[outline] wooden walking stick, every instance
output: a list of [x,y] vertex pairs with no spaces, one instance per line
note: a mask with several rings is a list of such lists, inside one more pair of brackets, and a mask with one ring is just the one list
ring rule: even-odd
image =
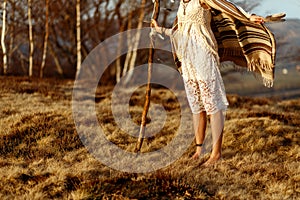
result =
[[[150,105],[151,85],[152,66],[154,53],[154,43],[153,38],[150,38],[151,40],[149,48],[148,67],[148,77],[146,91],[146,97],[144,105],[144,107],[142,115],[142,119],[140,128],[139,137],[135,148],[135,152],[139,152],[142,146],[143,141],[144,139],[146,124],[147,115]],[[154,4],[153,12],[152,15],[151,19],[157,20],[159,15],[160,7],[160,0],[152,0]],[[152,23],[150,23],[150,26],[153,27]]]

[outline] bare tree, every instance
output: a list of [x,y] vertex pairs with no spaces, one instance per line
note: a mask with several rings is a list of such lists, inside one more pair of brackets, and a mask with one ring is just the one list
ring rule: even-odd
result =
[[[128,70],[130,62],[132,55],[133,44],[131,32],[129,31],[127,33],[127,39],[128,53],[127,53],[123,69],[122,75],[125,76]],[[127,26],[128,30],[130,30],[132,27],[132,23],[133,11],[131,11],[130,13],[129,11],[128,18],[128,22]]]
[[141,5],[139,17],[138,21],[137,30],[138,30],[136,34],[133,38],[133,45],[132,45],[133,51],[130,51],[132,55],[131,54],[131,58],[129,62],[129,73],[125,81],[126,84],[131,78],[133,74],[133,70],[136,62],[137,56],[137,50],[136,50],[139,44],[141,36],[141,32],[140,30],[142,27],[145,14],[145,8],[146,0],[142,0]]
[[49,50],[52,57],[53,57],[56,68],[56,69],[58,73],[61,77],[64,75],[63,69],[60,63],[59,59],[57,55],[53,49],[51,45],[49,45]]
[[[13,74],[34,76],[37,75],[41,77],[48,75],[62,75],[65,77],[74,77],[79,70],[83,57],[88,55],[89,52],[102,41],[120,31],[124,31],[130,28],[137,28],[142,27],[145,16],[150,14],[149,10],[152,9],[152,5],[149,1],[143,0],[136,1],[132,0],[128,1],[124,0],[78,0],[74,1],[58,0],[46,0],[42,1],[36,0],[1,0],[1,17],[2,35],[1,57],[7,57],[5,62],[9,65],[9,69]],[[124,65],[125,55],[115,62],[119,67],[113,68],[107,74],[110,79],[116,76],[116,72],[120,78]],[[143,62],[147,60],[142,56],[137,56],[137,52],[131,52],[125,72],[133,68],[136,62]],[[139,34],[135,34],[129,37],[133,40],[129,49],[133,49],[139,43],[140,38]],[[129,46],[125,43],[122,43],[120,49]],[[6,9],[2,9],[4,2],[7,2]],[[107,54],[114,53],[108,50],[102,53]],[[6,39],[7,43],[6,45],[7,51],[3,50]],[[2,17],[6,15],[10,17],[3,20]],[[45,71],[45,69],[49,64],[49,70]],[[1,66],[1,74],[5,68]],[[119,41],[125,41],[124,38]]]
[[32,18],[32,0],[28,0],[28,15],[29,31],[29,41],[30,45],[29,56],[29,77],[32,77],[33,73],[33,58],[34,46],[33,35]]
[[11,6],[12,4],[10,12],[11,13],[11,17],[10,21],[11,21],[9,33],[10,35],[9,50],[8,57],[11,61],[11,58],[15,50],[14,44],[15,38],[15,33],[14,35],[15,29],[15,10],[16,5],[15,0],[11,0]]
[[[123,2],[123,0],[120,0],[116,5],[115,12],[118,20],[119,26],[119,32],[122,33],[125,29],[125,21],[121,14],[120,9],[121,6]],[[121,68],[122,70],[121,63],[121,57],[119,56],[116,60],[116,81],[117,83],[120,82],[121,76]],[[121,53],[121,50],[123,46],[123,35],[125,34],[119,34],[118,49],[118,55],[122,54]]]
[[76,3],[76,30],[77,46],[77,68],[76,66],[77,76],[80,72],[81,64],[81,19],[80,4],[80,0],[77,0]]
[[3,54],[3,72],[5,76],[7,73],[8,66],[7,63],[7,51],[5,43],[6,29],[6,14],[7,0],[4,0],[3,3],[3,11],[2,26],[1,43]]
[[[139,31],[142,27],[145,14],[145,10],[146,0],[142,0],[141,3],[141,5],[139,11],[139,15],[138,20],[137,27],[136,27],[138,31],[137,31],[135,35],[131,35],[131,33],[127,32],[128,52],[125,61],[123,71],[123,76],[127,74],[127,78],[126,77],[125,83],[129,81],[131,79],[133,71],[132,70],[134,67],[136,62],[137,56],[137,50],[136,50],[140,41],[141,33],[141,31]],[[128,29],[131,29],[132,27],[134,13],[133,9],[130,13],[129,11],[128,20]],[[129,70],[129,74],[126,73],[128,73]]]
[[45,8],[46,6],[45,13],[45,31],[44,46],[43,53],[42,62],[40,70],[40,78],[44,77],[43,76],[43,72],[45,67],[46,58],[47,54],[48,43],[49,31],[49,0],[45,0],[45,5],[46,3]]

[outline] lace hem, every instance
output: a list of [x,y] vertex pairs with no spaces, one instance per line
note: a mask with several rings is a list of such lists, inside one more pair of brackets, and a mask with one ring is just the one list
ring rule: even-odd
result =
[[228,104],[228,102],[224,91],[222,91],[221,87],[218,86],[218,81],[217,79],[213,79],[208,81],[194,80],[189,80],[185,81],[185,86],[188,100],[192,113],[197,114],[201,112],[205,111],[210,115],[215,113],[219,111],[220,110],[227,110]]

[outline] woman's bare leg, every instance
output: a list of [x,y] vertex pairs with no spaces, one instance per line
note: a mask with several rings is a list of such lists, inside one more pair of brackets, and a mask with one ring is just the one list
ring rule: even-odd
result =
[[208,166],[213,164],[217,162],[221,157],[222,151],[222,140],[223,136],[224,120],[224,116],[222,111],[218,111],[218,112],[210,116],[211,121],[211,125],[213,144],[213,149],[210,157],[204,164],[204,166]]
[[[205,140],[205,136],[207,121],[207,116],[206,112],[202,112],[198,114],[193,114],[193,122],[195,134],[196,142],[196,144],[203,144],[204,138]],[[200,146],[196,146],[196,151],[194,155],[191,157],[194,159],[198,159],[201,154],[202,147]]]

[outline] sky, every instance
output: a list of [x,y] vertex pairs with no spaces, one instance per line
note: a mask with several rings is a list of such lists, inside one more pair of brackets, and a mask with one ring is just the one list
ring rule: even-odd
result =
[[255,14],[264,16],[267,15],[272,14],[279,13],[283,12],[287,14],[286,18],[296,18],[300,19],[300,0],[262,0],[259,7],[255,8],[253,11]]

